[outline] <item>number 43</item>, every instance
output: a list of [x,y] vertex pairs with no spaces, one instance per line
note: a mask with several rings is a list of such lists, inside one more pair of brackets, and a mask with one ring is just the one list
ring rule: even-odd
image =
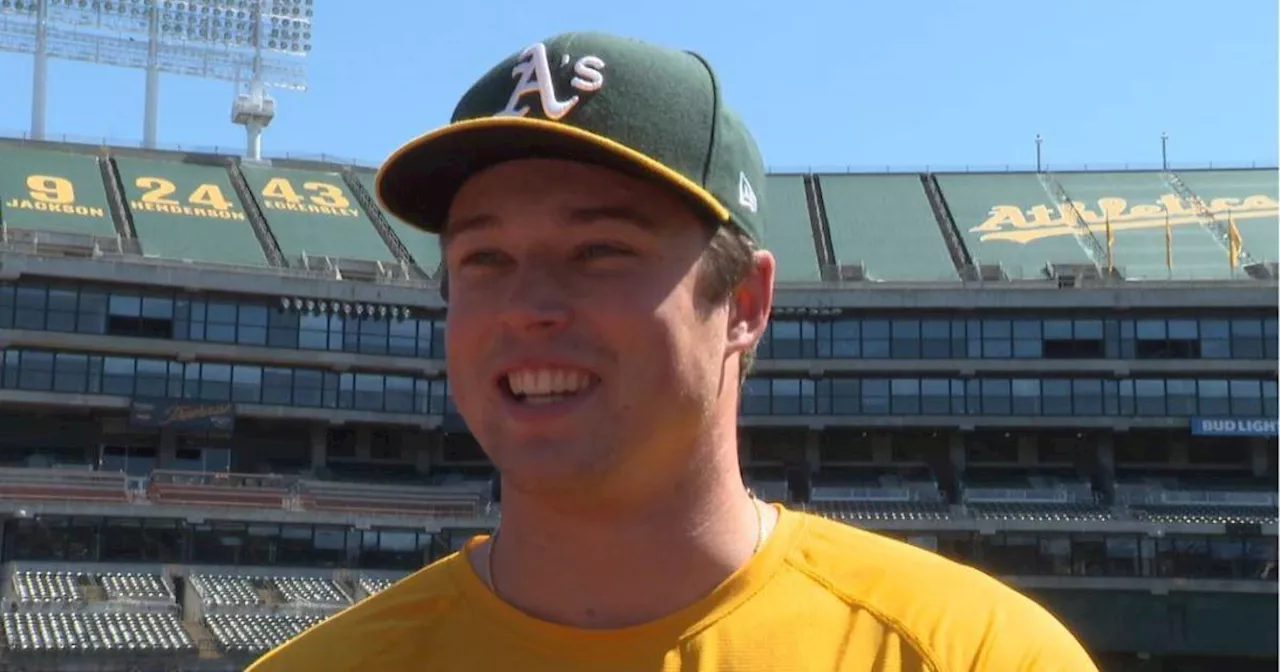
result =
[[[302,184],[303,189],[309,193],[309,199],[314,205],[338,209],[345,209],[350,207],[350,201],[346,198],[342,189],[336,185],[327,182],[307,181]],[[283,200],[290,203],[300,203],[305,199],[296,192],[288,178],[274,177],[267,182],[262,191],[263,197]]]

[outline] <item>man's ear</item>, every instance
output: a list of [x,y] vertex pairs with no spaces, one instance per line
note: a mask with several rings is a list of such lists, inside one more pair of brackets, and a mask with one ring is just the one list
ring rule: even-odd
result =
[[728,343],[730,351],[740,353],[750,351],[762,337],[767,326],[772,307],[774,293],[775,259],[769,251],[754,251],[752,269],[736,288],[731,298],[728,328]]

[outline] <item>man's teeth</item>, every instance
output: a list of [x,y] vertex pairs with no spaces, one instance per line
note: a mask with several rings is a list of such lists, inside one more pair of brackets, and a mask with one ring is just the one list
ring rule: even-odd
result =
[[512,393],[526,402],[536,404],[551,403],[565,399],[581,391],[592,383],[592,375],[580,371],[560,369],[539,369],[537,370],[522,370],[508,374],[507,381]]

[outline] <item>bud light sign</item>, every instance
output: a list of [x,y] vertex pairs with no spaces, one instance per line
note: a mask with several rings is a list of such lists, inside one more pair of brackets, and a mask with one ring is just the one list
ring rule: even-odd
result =
[[1196,436],[1251,436],[1272,437],[1277,436],[1277,420],[1262,418],[1192,418],[1191,423],[1191,433]]

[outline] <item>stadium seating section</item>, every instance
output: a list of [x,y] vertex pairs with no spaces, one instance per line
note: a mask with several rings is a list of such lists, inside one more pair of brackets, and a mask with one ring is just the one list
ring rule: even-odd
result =
[[117,234],[100,164],[102,156],[63,150],[44,150],[0,145],[0,217],[5,227],[34,231],[77,234],[98,237],[113,237]]
[[[390,227],[402,243],[418,267],[430,274],[434,274],[441,261],[440,248],[435,236],[414,228],[388,213],[384,213],[384,217]],[[352,174],[368,195],[376,194],[375,178],[377,173],[367,170],[353,170]]]
[[128,657],[131,664],[151,656],[167,656],[179,660],[221,656],[246,662],[355,602],[390,586],[396,578],[380,575],[358,575],[339,578],[297,574],[225,574],[195,570],[186,575],[166,574],[162,567],[149,571],[14,570],[2,583],[8,585],[0,604],[3,615],[3,645],[0,655],[79,654],[114,654]]
[[887,281],[955,281],[959,278],[918,175],[819,175],[822,198],[829,224],[835,259],[841,265],[862,265],[867,279]]
[[[1275,263],[1280,239],[1275,171],[1266,169],[1224,170],[1034,173],[775,174],[768,176],[764,243],[778,258],[780,283],[851,282],[940,282],[1050,279],[1050,267],[1092,266],[1103,272],[1112,265],[1125,280],[1242,278],[1243,272],[1229,265],[1227,223],[1236,225],[1243,243],[1242,263]],[[87,237],[101,248],[179,262],[328,269],[356,263],[413,266],[420,277],[435,276],[441,260],[437,240],[382,211],[375,198],[375,173],[367,167],[251,163],[223,157],[13,143],[0,145],[0,218],[6,241],[25,240],[50,245],[62,234]]]
[[1057,207],[1036,174],[960,174],[938,175],[937,180],[957,229],[975,265],[1004,266],[1009,276],[1018,278],[1031,277],[1049,261],[1067,264],[1091,264],[1091,259],[1061,220]]
[[1166,232],[1164,216],[1168,212],[1172,258],[1183,275],[1199,278],[1221,278],[1231,276],[1230,265],[1224,262],[1226,252],[1202,224],[1194,212],[1179,205],[1177,196],[1159,174],[1147,172],[1117,173],[1060,173],[1057,178],[1094,234],[1104,241],[1108,221],[1114,236],[1113,256],[1115,265],[1124,269],[1128,279],[1165,279],[1170,276],[1166,263]]
[[1191,191],[1199,195],[1210,211],[1220,218],[1230,217],[1239,229],[1245,250],[1253,257],[1260,260],[1272,260],[1280,246],[1280,223],[1277,219],[1277,203],[1280,199],[1280,187],[1274,170],[1243,169],[1227,171],[1214,171],[1204,170],[1180,171],[1179,175]]
[[766,184],[764,245],[773,252],[777,260],[779,282],[819,282],[822,278],[815,251],[814,232],[810,216],[810,202],[804,178],[798,175],[770,175]]
[[248,220],[245,209],[231,183],[227,165],[219,166],[118,155],[114,160],[120,179],[124,196],[143,254],[165,258],[238,265],[265,266],[268,262]]
[[242,165],[241,170],[275,236],[281,251],[290,262],[305,257],[349,258],[370,261],[394,261],[395,257],[363,208],[356,200],[339,172]]

